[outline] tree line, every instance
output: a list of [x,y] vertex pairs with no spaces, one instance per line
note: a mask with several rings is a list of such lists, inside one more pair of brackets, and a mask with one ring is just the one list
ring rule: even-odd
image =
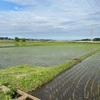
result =
[[4,37],[0,37],[0,40],[15,40],[17,42],[21,41],[24,42],[27,40],[25,38],[21,38],[15,37],[14,39],[12,38]]
[[23,41],[21,42],[30,41],[53,41],[55,40],[49,39],[33,39],[21,38],[17,37],[13,38],[4,37],[0,37],[0,40],[15,40],[16,42]]
[[[28,41],[54,41],[51,39],[29,39],[16,37],[14,38],[2,37],[0,37],[0,40],[15,40],[17,42],[21,41],[24,42],[27,40]],[[93,39],[92,40],[94,41],[100,41],[100,38],[95,38]],[[92,39],[81,39],[81,41],[92,41],[90,40]],[[80,40],[79,39],[79,41],[80,41]]]
[[12,38],[4,37],[0,37],[0,40],[14,40]]

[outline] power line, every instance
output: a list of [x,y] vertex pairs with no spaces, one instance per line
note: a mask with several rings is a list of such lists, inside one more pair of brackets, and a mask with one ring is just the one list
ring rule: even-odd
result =
[[91,3],[89,0],[87,0],[87,1],[91,7],[95,12],[97,12],[95,8]]
[[97,0],[99,4],[100,4],[100,1],[98,0]]
[[98,0],[94,0],[97,4],[100,8],[100,4]]
[[[89,15],[91,14],[80,4],[78,0],[75,0],[78,5]],[[93,15],[90,15],[92,16],[90,17],[96,21],[96,19],[97,18],[93,17]]]

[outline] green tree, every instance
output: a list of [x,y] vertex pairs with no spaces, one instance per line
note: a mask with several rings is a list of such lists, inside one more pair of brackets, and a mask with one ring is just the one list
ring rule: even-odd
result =
[[18,42],[21,40],[17,37],[15,37],[15,41]]
[[94,38],[93,41],[100,41],[100,38]]
[[24,38],[21,39],[22,42],[26,42],[26,39]]

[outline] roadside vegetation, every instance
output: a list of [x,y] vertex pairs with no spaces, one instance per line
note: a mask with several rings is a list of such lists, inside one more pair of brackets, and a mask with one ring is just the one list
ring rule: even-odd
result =
[[8,96],[5,92],[1,91],[0,92],[0,100],[11,100],[11,98],[9,94]]

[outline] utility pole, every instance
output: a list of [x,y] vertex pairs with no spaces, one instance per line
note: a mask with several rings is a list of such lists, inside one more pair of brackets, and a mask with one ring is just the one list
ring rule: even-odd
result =
[[93,29],[91,29],[91,41],[93,41]]

